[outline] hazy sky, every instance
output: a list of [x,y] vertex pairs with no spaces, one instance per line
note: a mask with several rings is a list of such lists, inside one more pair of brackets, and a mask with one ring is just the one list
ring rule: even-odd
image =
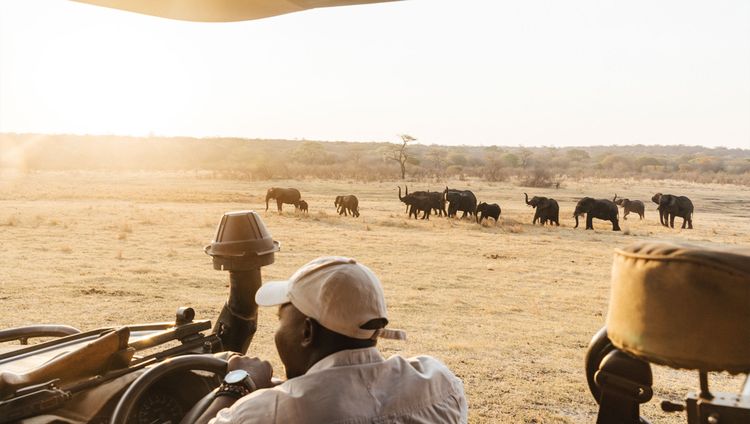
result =
[[236,23],[195,23],[174,21],[59,0],[0,0],[0,132],[18,132],[214,136],[395,141],[397,133],[410,133],[424,143],[525,145],[680,144],[750,148],[750,1],[656,1],[412,0],[384,4],[315,10],[261,20]]

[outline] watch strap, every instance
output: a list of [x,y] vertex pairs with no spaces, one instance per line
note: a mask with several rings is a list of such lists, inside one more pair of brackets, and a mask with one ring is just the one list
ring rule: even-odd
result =
[[247,395],[258,389],[254,382],[250,376],[249,376],[242,381],[237,383],[227,383],[225,382],[220,385],[215,397],[226,396],[232,397],[238,399]]
[[219,387],[219,389],[215,395],[216,398],[220,397],[225,396],[231,397],[235,399],[239,399],[251,393],[253,391],[243,385],[238,384],[234,384],[222,383]]

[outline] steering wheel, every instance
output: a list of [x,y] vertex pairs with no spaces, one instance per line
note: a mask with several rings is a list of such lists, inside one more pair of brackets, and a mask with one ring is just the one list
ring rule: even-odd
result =
[[[135,412],[135,407],[145,393],[165,376],[174,372],[196,370],[212,372],[222,378],[227,372],[227,361],[210,355],[187,355],[168,359],[155,366],[144,373],[131,384],[120,399],[110,420],[110,424],[126,424],[134,421],[130,418]],[[210,405],[211,393],[202,399],[186,414],[197,418]]]

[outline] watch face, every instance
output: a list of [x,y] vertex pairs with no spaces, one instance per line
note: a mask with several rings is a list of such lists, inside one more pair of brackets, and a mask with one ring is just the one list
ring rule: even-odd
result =
[[228,384],[236,384],[241,382],[248,378],[249,374],[244,370],[235,370],[226,374],[225,379],[224,377],[224,382]]

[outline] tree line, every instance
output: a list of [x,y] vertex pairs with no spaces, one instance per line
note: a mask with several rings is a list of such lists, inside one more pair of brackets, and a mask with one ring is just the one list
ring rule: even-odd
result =
[[521,185],[536,187],[547,187],[563,184],[565,180],[592,177],[619,177],[641,179],[674,179],[706,183],[726,183],[750,185],[750,150],[693,146],[647,146],[643,145],[571,147],[475,146],[442,146],[425,144],[412,135],[404,134],[395,137],[396,142],[325,142],[305,140],[270,140],[231,138],[133,137],[101,135],[48,135],[0,133],[0,169],[41,170],[113,170],[202,171],[207,177],[257,180],[315,178],[369,181],[389,179],[432,180],[455,179],[482,179],[488,181],[502,181],[511,179]]

